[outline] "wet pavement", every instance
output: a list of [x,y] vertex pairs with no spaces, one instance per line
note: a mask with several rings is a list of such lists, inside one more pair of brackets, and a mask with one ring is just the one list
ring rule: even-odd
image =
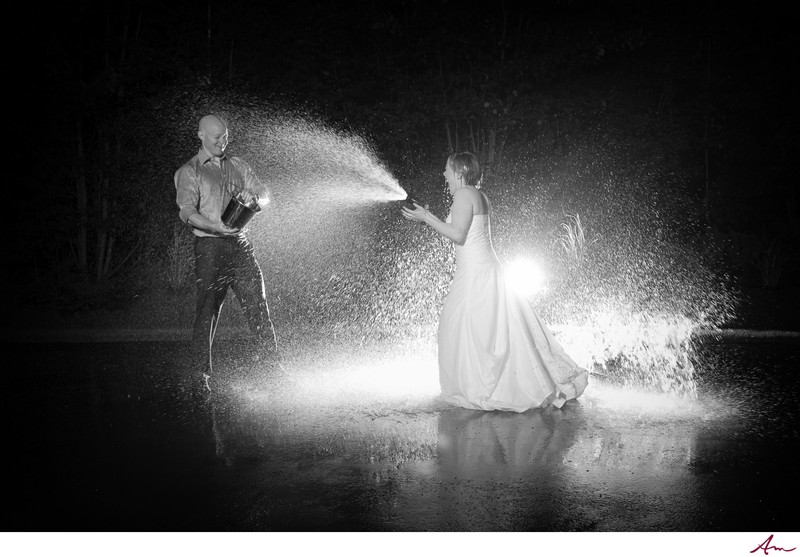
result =
[[698,401],[622,388],[595,378],[582,398],[560,409],[535,410],[521,414],[469,411],[446,406],[435,397],[435,366],[424,350],[390,366],[384,362],[355,373],[341,371],[334,354],[324,366],[312,360],[287,360],[285,371],[219,371],[213,396],[195,397],[181,372],[182,342],[16,343],[2,346],[7,357],[4,414],[8,495],[5,531],[188,531],[558,531],[693,532],[796,531],[795,509],[800,485],[793,449],[797,446],[800,342],[738,342],[705,340],[695,356]]

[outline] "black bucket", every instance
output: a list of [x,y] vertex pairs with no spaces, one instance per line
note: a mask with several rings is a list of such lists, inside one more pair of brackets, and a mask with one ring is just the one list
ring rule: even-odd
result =
[[260,212],[261,208],[254,200],[251,204],[245,204],[234,196],[229,202],[225,210],[222,215],[222,223],[231,228],[236,228],[240,229],[246,226],[256,213]]

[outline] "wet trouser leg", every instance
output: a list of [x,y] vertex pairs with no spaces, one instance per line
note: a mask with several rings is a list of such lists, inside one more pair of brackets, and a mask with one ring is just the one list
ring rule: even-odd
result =
[[211,349],[219,317],[232,276],[231,268],[234,262],[236,250],[235,242],[221,238],[206,238],[196,237],[194,247],[195,254],[196,296],[196,312],[191,344],[190,364],[194,373],[200,374],[205,373],[211,375],[212,369]]
[[236,239],[237,249],[230,285],[243,311],[250,329],[258,343],[259,352],[266,357],[277,357],[277,346],[276,337],[266,298],[262,271],[255,257],[253,247],[245,237],[240,237]]

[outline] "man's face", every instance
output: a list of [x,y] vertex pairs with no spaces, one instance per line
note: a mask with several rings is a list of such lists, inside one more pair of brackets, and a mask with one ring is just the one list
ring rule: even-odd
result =
[[199,131],[199,136],[205,149],[212,155],[218,157],[222,156],[228,144],[228,132],[225,126],[218,123],[212,122]]

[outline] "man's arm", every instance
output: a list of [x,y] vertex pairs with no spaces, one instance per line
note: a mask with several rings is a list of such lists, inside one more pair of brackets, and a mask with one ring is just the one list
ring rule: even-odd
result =
[[[260,181],[248,163],[237,157],[237,161],[244,180],[244,191],[245,195],[249,194],[253,198],[258,200],[261,205],[267,204],[271,199],[271,193],[267,187]],[[244,201],[250,201],[249,198]]]
[[221,223],[214,223],[197,211],[189,216],[186,222],[191,226],[202,230],[211,233],[226,236],[231,236],[239,234],[240,230],[239,228],[230,228]]
[[239,229],[228,228],[223,223],[214,223],[198,211],[200,192],[196,174],[189,166],[183,166],[176,173],[174,178],[176,189],[176,202],[179,208],[179,216],[181,220],[191,226],[212,234],[227,235],[235,235],[239,233]]

